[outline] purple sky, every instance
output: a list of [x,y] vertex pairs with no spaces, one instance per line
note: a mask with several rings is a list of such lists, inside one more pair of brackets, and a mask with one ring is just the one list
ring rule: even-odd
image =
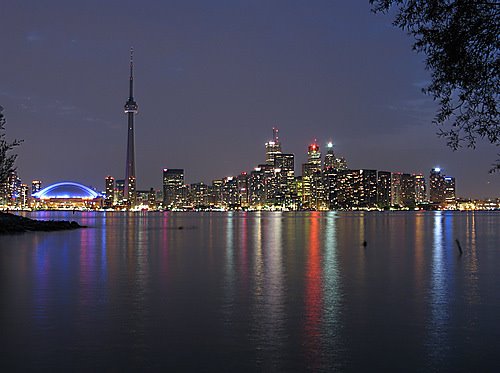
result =
[[392,26],[390,17],[372,14],[367,0],[339,1],[255,1],[222,0],[200,1],[39,1],[7,0],[2,2],[0,17],[1,34],[0,104],[5,110],[8,136],[26,140],[19,149],[18,172],[24,183],[39,178],[46,184],[63,180],[74,180],[103,189],[105,175],[124,178],[127,126],[123,106],[127,98],[129,47],[134,46],[136,70],[135,95],[140,110],[136,120],[136,154],[138,189],[160,188],[163,168],[184,168],[187,182],[204,182],[250,170],[264,160],[264,142],[271,138],[273,125],[279,127],[283,151],[296,154],[296,171],[304,161],[308,143],[316,138],[323,149],[326,142],[333,139],[337,153],[347,158],[349,167],[429,174],[431,167],[439,166],[449,175],[457,177],[457,195],[471,197],[500,197],[500,175],[487,172],[499,149],[482,142],[476,150],[451,151],[435,134],[438,129],[431,123],[435,109],[432,100],[420,93],[429,78],[421,56],[411,50],[411,38]]

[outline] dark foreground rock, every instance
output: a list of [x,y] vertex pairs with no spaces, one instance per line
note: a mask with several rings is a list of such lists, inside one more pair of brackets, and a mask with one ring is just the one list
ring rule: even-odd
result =
[[52,220],[48,221],[44,221],[36,220],[15,215],[10,213],[0,212],[0,234],[17,233],[31,231],[52,231],[76,229],[85,227],[74,221],[56,221]]

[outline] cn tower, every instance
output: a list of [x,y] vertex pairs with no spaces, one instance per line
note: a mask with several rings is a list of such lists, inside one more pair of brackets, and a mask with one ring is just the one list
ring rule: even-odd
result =
[[131,47],[130,54],[130,71],[129,92],[129,96],[124,108],[124,110],[128,118],[128,135],[127,144],[126,167],[125,174],[124,197],[126,204],[130,207],[135,207],[136,201],[136,186],[135,163],[134,127],[134,118],[138,111],[138,106],[134,99],[133,92],[134,75],[133,54],[133,50]]

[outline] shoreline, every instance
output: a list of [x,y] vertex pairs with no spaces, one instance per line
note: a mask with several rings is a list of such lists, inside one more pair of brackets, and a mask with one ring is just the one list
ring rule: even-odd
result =
[[0,234],[6,234],[21,233],[33,231],[43,231],[48,232],[52,231],[71,230],[85,228],[85,227],[74,221],[59,221],[53,220],[45,221],[28,218],[5,212],[0,212]]

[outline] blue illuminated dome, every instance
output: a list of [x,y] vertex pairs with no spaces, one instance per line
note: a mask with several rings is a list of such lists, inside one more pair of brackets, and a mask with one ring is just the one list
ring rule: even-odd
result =
[[57,198],[61,199],[65,198],[80,199],[94,199],[100,197],[98,193],[91,189],[81,184],[74,182],[59,182],[46,187],[33,195],[33,197],[42,199],[49,198]]

